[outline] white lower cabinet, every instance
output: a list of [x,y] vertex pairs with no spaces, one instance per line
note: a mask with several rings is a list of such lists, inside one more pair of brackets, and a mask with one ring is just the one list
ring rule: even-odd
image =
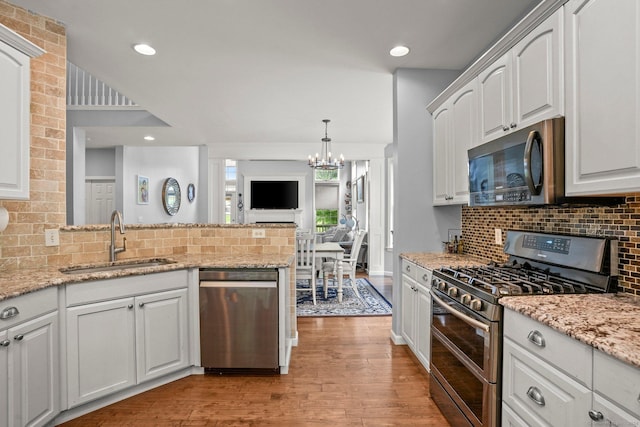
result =
[[[0,329],[0,426],[37,426],[44,425],[58,414],[60,406],[59,395],[59,347],[57,299],[57,291],[53,289],[4,301],[0,305],[1,311],[14,306],[19,314],[12,318],[1,320],[8,323],[8,328],[4,330]],[[49,312],[35,317],[36,313]]]
[[429,370],[430,346],[431,297],[429,290],[431,279],[431,271],[420,267],[415,264],[403,259],[401,264],[403,273],[402,278],[402,336],[416,356],[427,370]]
[[[67,346],[68,404],[71,408],[189,366],[187,298],[187,288],[171,289],[158,292],[152,291],[180,286],[180,276],[174,276],[169,273],[105,281],[104,285],[95,282],[77,285],[78,289],[67,289],[67,298],[78,305],[72,305],[67,308]],[[95,294],[103,297],[110,293],[114,296],[136,292],[134,295],[83,304],[79,303],[86,296],[84,287],[93,287]],[[144,285],[146,280],[148,287],[143,293],[136,284]]]
[[640,427],[640,370],[542,324],[530,318],[507,309],[504,318],[502,404],[502,426],[619,426]]

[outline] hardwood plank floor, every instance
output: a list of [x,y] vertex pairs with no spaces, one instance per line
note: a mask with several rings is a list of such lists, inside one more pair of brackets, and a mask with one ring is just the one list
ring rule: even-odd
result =
[[210,375],[188,377],[109,406],[64,424],[69,427],[78,426],[316,426],[449,426],[429,396],[428,373],[420,366],[406,346],[394,346],[390,340],[391,316],[375,317],[298,318],[299,345],[293,349],[289,375],[252,376]]

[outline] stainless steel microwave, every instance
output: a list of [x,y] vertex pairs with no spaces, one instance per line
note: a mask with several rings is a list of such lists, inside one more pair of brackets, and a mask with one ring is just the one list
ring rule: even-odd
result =
[[543,121],[509,134],[497,139],[468,150],[469,164],[469,174],[470,206],[542,205],[559,203],[564,197],[564,118],[557,118]]

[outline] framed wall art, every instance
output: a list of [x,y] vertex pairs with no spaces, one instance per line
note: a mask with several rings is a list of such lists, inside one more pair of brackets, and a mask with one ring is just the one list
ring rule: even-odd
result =
[[149,204],[149,178],[145,176],[139,175],[137,177],[137,204]]
[[359,177],[356,182],[356,199],[358,203],[363,203],[364,201],[364,179],[365,179],[364,175],[360,177]]

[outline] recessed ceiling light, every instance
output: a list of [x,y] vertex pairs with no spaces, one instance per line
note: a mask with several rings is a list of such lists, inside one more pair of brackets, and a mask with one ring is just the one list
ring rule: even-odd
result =
[[148,136],[144,136],[144,140],[149,141],[154,141],[155,139],[156,138],[150,135],[146,135]]
[[390,55],[395,57],[399,57],[407,55],[409,52],[409,48],[405,46],[396,46],[390,50]]
[[139,53],[140,54],[149,56],[154,55],[156,54],[156,50],[152,47],[150,45],[144,44],[135,44],[133,47],[135,51]]

